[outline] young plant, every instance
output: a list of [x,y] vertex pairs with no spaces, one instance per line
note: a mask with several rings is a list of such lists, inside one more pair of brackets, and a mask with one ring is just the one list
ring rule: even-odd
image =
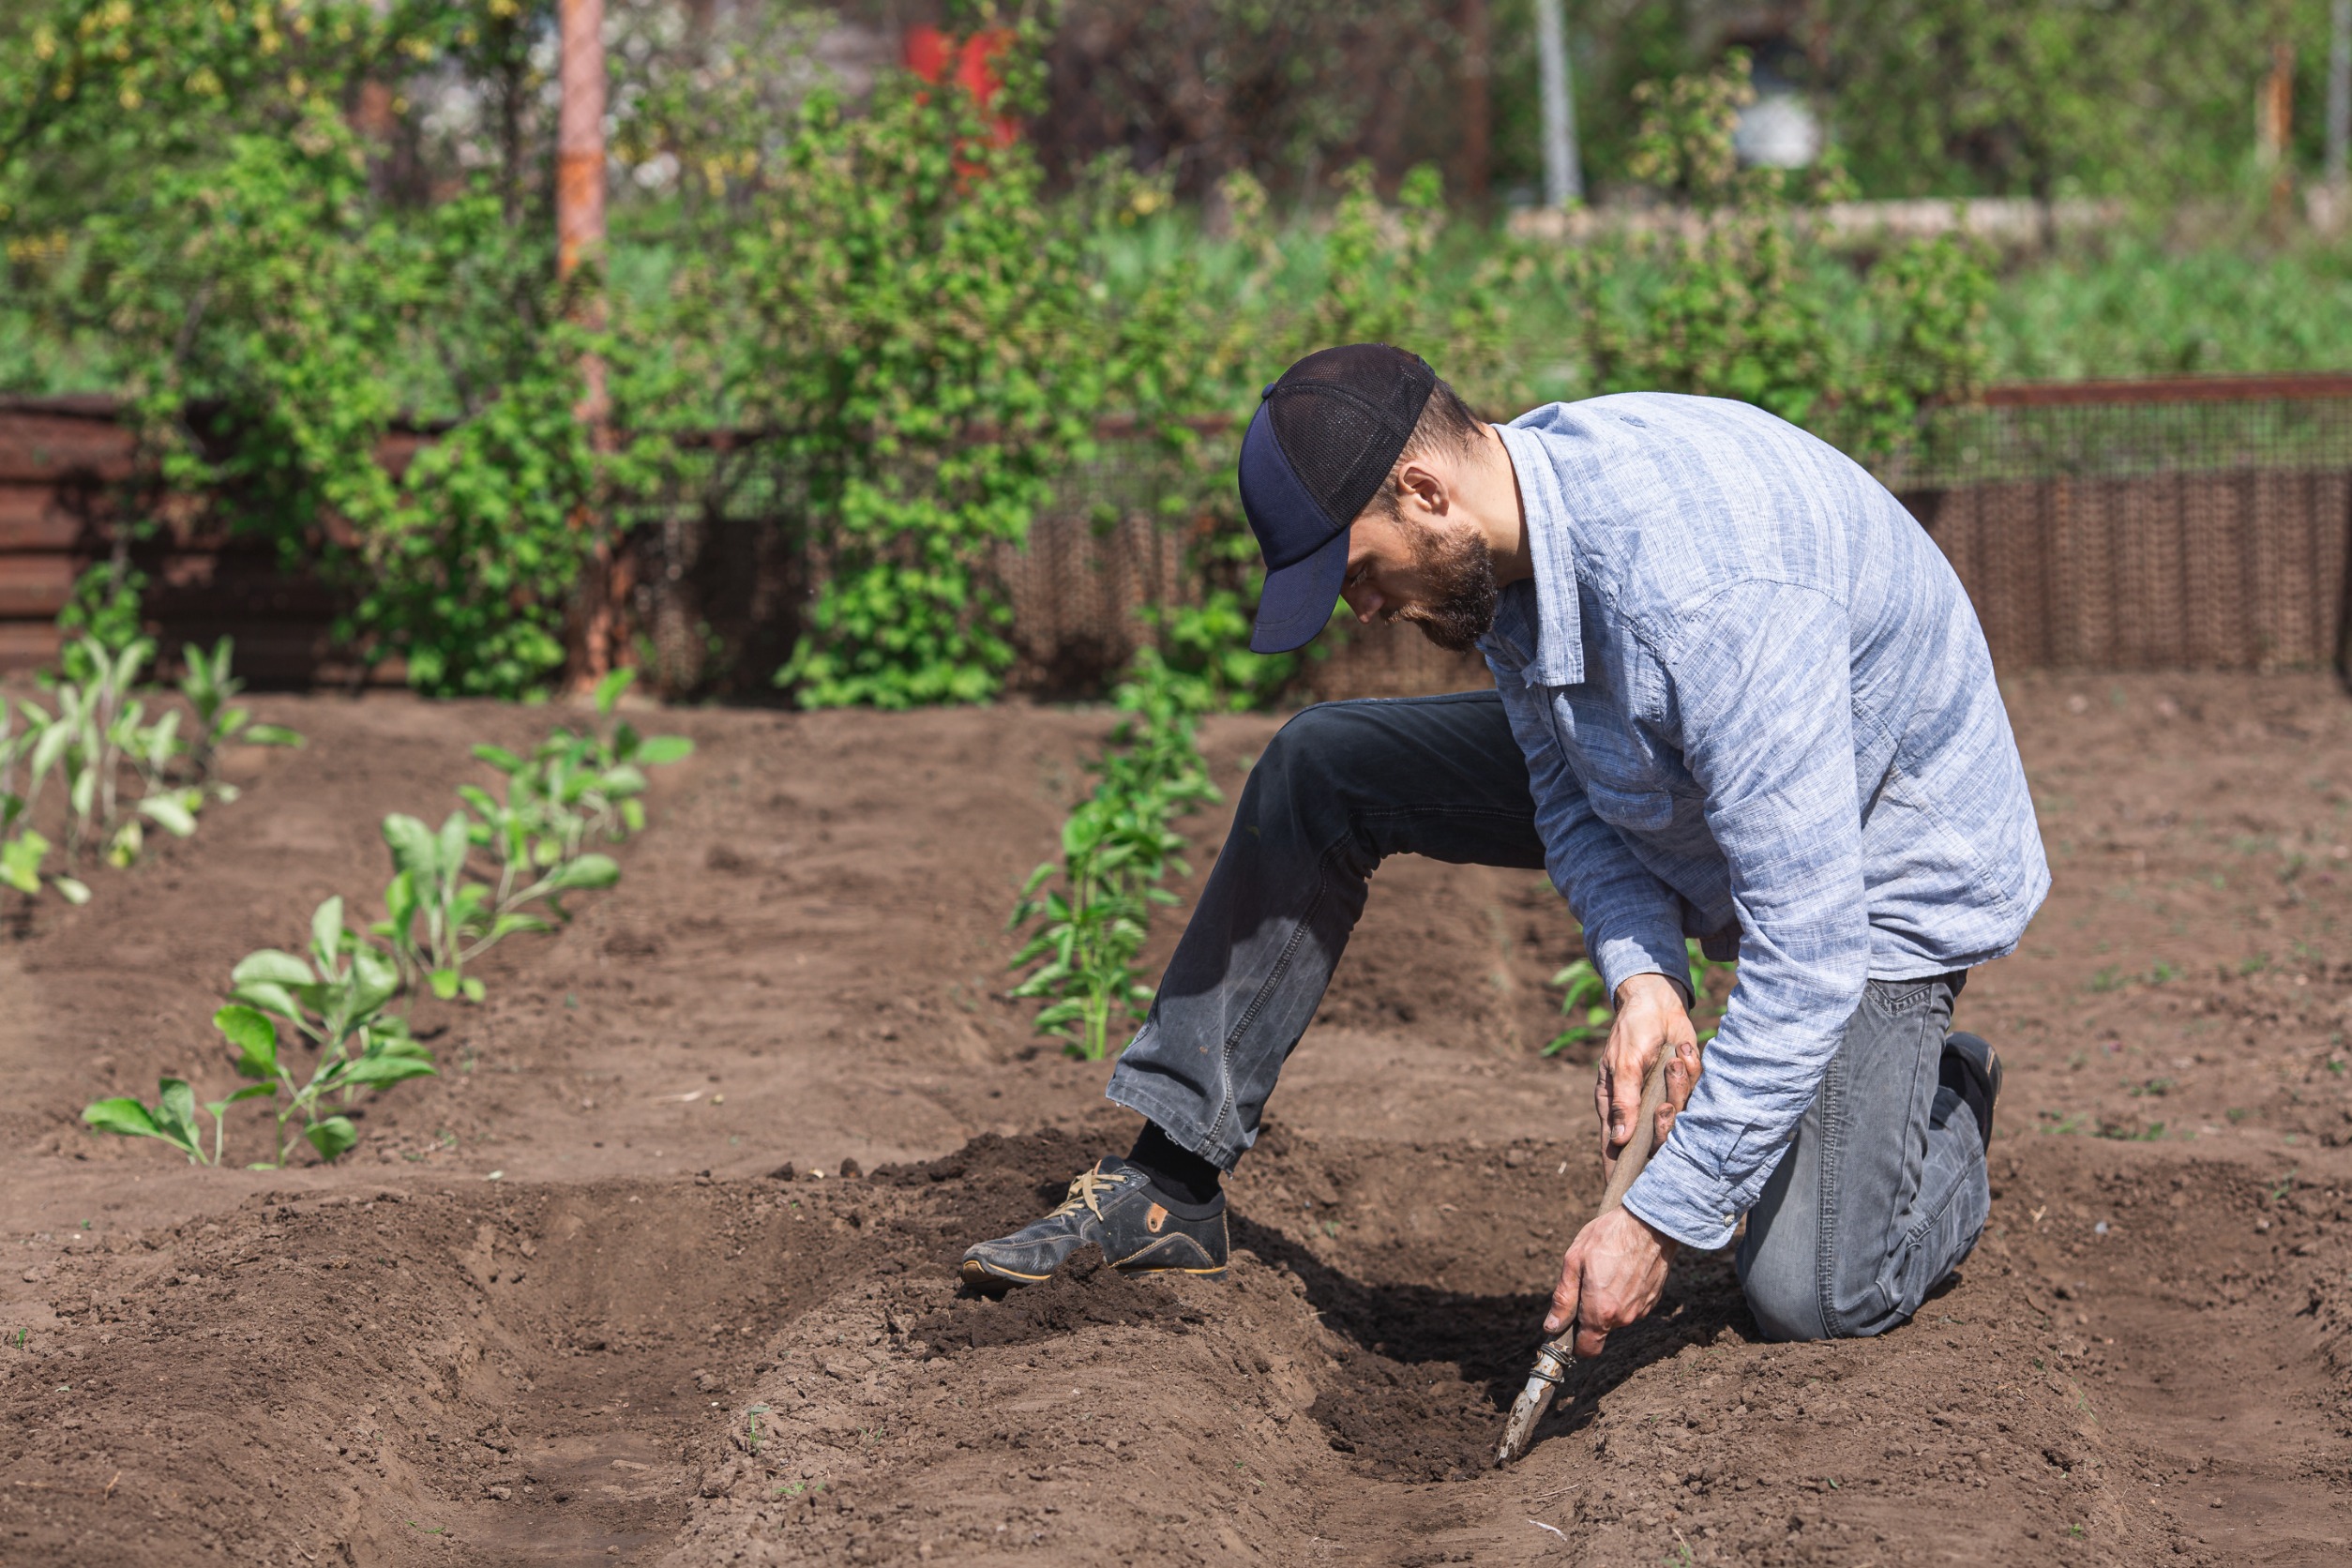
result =
[[[1093,1062],[1108,1053],[1110,1021],[1122,1011],[1139,1022],[1153,995],[1133,962],[1147,938],[1151,909],[1179,901],[1160,884],[1169,871],[1190,874],[1180,855],[1185,841],[1169,824],[1202,801],[1216,798],[1196,739],[1198,713],[1214,695],[1206,683],[1175,673],[1149,647],[1139,652],[1118,699],[1129,716],[1114,732],[1106,754],[1093,764],[1097,785],[1063,825],[1061,861],[1041,864],[1023,885],[1007,929],[1036,925],[1010,967],[1038,965],[1011,994],[1052,999],[1034,1020],[1040,1032],[1062,1038],[1070,1053]],[[1059,870],[1061,886],[1046,889]]]
[[159,1079],[158,1103],[151,1108],[133,1097],[114,1097],[95,1102],[84,1109],[83,1122],[100,1130],[125,1136],[156,1138],[184,1152],[192,1164],[218,1166],[221,1159],[225,1112],[234,1103],[271,1093],[272,1086],[249,1085],[221,1101],[206,1103],[204,1108],[214,1119],[215,1130],[211,1152],[207,1154],[195,1116],[196,1104],[191,1087],[183,1079],[166,1076]]
[[87,903],[91,895],[87,885],[68,874],[44,872],[43,866],[52,846],[45,837],[28,827],[0,844],[0,882],[30,898],[38,897],[44,882],[75,905]]
[[301,746],[305,737],[283,726],[251,722],[249,710],[232,703],[246,684],[232,673],[233,639],[223,635],[209,652],[189,642],[182,651],[184,670],[177,686],[193,717],[193,732],[186,749],[199,784],[221,799],[234,799],[235,789],[218,780],[221,750],[230,743],[276,746]]
[[[1153,996],[1133,961],[1147,938],[1151,904],[1176,902],[1174,896],[1156,885],[1184,840],[1168,828],[1151,803],[1097,794],[1081,804],[1063,825],[1063,861],[1042,863],[1026,882],[1009,924],[1012,928],[1043,920],[1012,963],[1016,968],[1045,961],[1010,993],[1018,998],[1054,997],[1036,1016],[1036,1028],[1064,1040],[1073,1054],[1093,1062],[1108,1054],[1110,1018],[1122,1009],[1140,1020]],[[1038,894],[1058,869],[1063,886]]]
[[[501,811],[491,803],[494,814],[485,822],[453,811],[437,832],[416,818],[397,814],[385,818],[382,829],[397,870],[384,894],[387,918],[372,929],[392,943],[397,975],[424,979],[438,998],[481,1002],[485,993],[480,980],[464,975],[464,968],[508,936],[526,931],[547,931],[565,917],[560,897],[566,892],[611,887],[619,878],[618,863],[599,852],[559,858],[543,869],[535,866],[527,822],[520,812]],[[473,875],[468,863],[476,847],[490,849],[498,866],[494,880],[483,880]],[[554,920],[528,909],[541,903]]]
[[[331,897],[314,911],[308,957],[267,948],[249,955],[233,969],[231,1002],[215,1013],[214,1023],[234,1052],[237,1075],[256,1082],[232,1098],[285,1096],[276,1107],[275,1166],[283,1166],[290,1149],[289,1125],[299,1122],[300,1135],[327,1162],[356,1142],[356,1128],[346,1115],[322,1112],[326,1095],[337,1095],[347,1108],[361,1091],[438,1073],[428,1049],[413,1038],[404,1019],[384,1011],[401,988],[399,963],[345,926],[342,899]],[[320,1052],[307,1078],[299,1078],[279,1049],[278,1027],[281,1021]]]
[[[599,837],[615,843],[642,829],[646,822],[641,796],[648,784],[643,768],[680,761],[692,753],[693,742],[679,736],[642,737],[626,720],[612,721],[617,701],[637,675],[632,668],[610,673],[595,690],[596,712],[604,723],[582,735],[559,727],[526,758],[490,744],[475,746],[473,754],[505,776],[505,800],[499,803],[475,786],[459,791],[483,821],[502,828],[510,821],[520,823],[533,864],[543,867],[580,854],[585,842]],[[493,834],[492,847],[505,843],[503,835]]]
[[[1603,981],[1595,966],[1587,958],[1576,959],[1551,977],[1551,986],[1565,988],[1560,1009],[1566,1018],[1582,1019],[1568,1025],[1542,1048],[1545,1057],[1607,1035],[1615,1016]],[[1685,939],[1693,1018],[1711,1004],[1707,977],[1714,972],[1736,973],[1736,963],[1709,959],[1696,939]],[[1712,1025],[1697,1031],[1696,1039],[1701,1046],[1713,1038],[1719,1029]]]

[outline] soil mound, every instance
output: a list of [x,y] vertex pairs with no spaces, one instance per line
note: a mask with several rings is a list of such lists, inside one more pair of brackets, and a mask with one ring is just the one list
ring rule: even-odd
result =
[[[319,897],[382,885],[381,813],[428,809],[474,771],[464,742],[530,745],[547,716],[497,705],[263,699],[313,744],[233,762],[244,798],[76,910],[49,901],[0,952],[0,1560],[42,1564],[914,1563],[1025,1554],[1051,1562],[2338,1563],[2352,1547],[2342,1445],[2352,1405],[2352,966],[2336,954],[2352,905],[2352,710],[2325,677],[2026,677],[2006,684],[2057,880],[2023,951],[1979,974],[1962,1008],[2006,1058],[1991,1227],[1959,1280],[1881,1340],[1814,1347],[1758,1344],[1725,1259],[1682,1259],[1661,1313],[1614,1339],[1513,1470],[1484,1464],[1533,1346],[1555,1262],[1594,1200],[1588,1075],[1534,1053],[1559,1018],[1544,979],[1575,951],[1572,922],[1541,877],[1402,860],[1381,867],[1364,918],[1233,1194],[1230,1281],[1126,1279],[1095,1262],[998,1302],[963,1292],[955,1263],[969,1241],[1025,1224],[1135,1125],[1101,1099],[1104,1065],[1063,1059],[1007,990],[1003,911],[1053,837],[1109,715],[1007,708],[907,715],[674,713],[699,751],[657,781],[654,825],[624,850],[625,882],[560,933],[491,954],[487,1004],[422,1010],[443,1073],[361,1105],[363,1143],[336,1167],[256,1174],[260,1123],[232,1124],[226,1170],[190,1172],[158,1145],[97,1138],[76,1120],[89,1099],[187,1074],[205,1098],[227,1078],[208,1016],[237,957],[298,932]],[[1205,731],[1227,796],[1274,721],[1232,716]],[[1203,863],[1222,828],[1214,809],[1196,821]]]

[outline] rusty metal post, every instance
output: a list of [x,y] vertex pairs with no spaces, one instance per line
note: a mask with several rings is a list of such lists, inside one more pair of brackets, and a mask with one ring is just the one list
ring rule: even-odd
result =
[[[606,153],[603,129],[606,89],[602,0],[560,0],[560,111],[556,202],[559,277],[570,278],[586,260],[601,258],[605,238]],[[602,414],[602,373],[599,367],[590,385],[591,416]],[[600,304],[589,307],[600,314]]]
[[[559,278],[571,279],[584,264],[602,261],[607,235],[605,211],[607,169],[604,132],[607,72],[603,36],[604,0],[560,0],[560,106],[556,202]],[[596,536],[579,594],[575,677],[582,687],[592,686],[614,667],[620,599],[625,596],[608,532],[592,500],[574,521]],[[593,353],[581,360],[583,392],[576,415],[588,426],[592,447],[600,453],[612,449],[608,367]],[[605,324],[605,304],[599,288],[575,300],[577,318],[594,329]]]
[[2294,44],[2282,36],[2271,44],[2271,67],[2263,83],[2258,120],[2260,156],[2271,172],[2270,222],[2275,234],[2283,236],[2292,212],[2294,194],[2294,173],[2292,155],[2292,92],[2295,59]]

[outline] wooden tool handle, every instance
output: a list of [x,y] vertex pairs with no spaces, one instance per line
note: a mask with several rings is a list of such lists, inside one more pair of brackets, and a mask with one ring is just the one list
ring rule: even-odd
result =
[[1630,1136],[1614,1167],[1596,1216],[1620,1207],[1624,1196],[1654,1151],[1655,1115],[1664,1102],[1666,1092],[1666,1067],[1671,1048],[1662,1045],[1658,1060],[1646,1078],[1638,1110]]

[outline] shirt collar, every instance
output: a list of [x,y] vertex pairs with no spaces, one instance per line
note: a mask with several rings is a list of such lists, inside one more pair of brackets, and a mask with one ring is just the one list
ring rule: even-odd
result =
[[1495,426],[1516,475],[1530,547],[1537,610],[1533,656],[1527,668],[1528,683],[1550,686],[1577,686],[1585,680],[1580,611],[1569,511],[1554,463],[1536,432],[1513,426]]

